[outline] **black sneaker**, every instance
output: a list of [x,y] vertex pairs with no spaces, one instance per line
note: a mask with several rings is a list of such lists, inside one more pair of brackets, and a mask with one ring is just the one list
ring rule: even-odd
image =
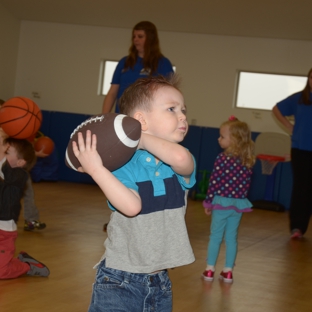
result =
[[27,231],[32,231],[36,229],[41,230],[45,228],[46,228],[46,224],[36,220],[28,221],[25,220],[24,225],[24,230]]
[[40,276],[45,277],[49,276],[50,272],[48,268],[42,263],[33,258],[25,252],[23,252],[23,251],[19,253],[18,258],[21,261],[29,264],[30,265],[30,269],[27,273],[27,275],[34,276]]

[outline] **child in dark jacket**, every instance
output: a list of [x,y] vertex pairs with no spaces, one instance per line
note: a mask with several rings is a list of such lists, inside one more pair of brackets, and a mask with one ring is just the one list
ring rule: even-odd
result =
[[31,143],[26,140],[21,140],[10,138],[3,141],[2,136],[0,136],[0,166],[1,170],[0,187],[0,279],[6,279],[15,278],[25,274],[35,276],[48,276],[50,272],[47,267],[24,252],[20,253],[17,258],[14,258],[15,248],[15,241],[17,237],[17,222],[21,208],[21,202],[28,177],[28,172],[34,164],[36,159],[35,152]]

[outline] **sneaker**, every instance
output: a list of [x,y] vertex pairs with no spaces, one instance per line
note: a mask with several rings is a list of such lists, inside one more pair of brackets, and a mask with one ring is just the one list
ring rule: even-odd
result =
[[222,271],[220,274],[219,278],[225,282],[228,283],[232,283],[233,281],[233,276],[232,271],[224,272]]
[[30,268],[30,269],[27,273],[27,275],[34,276],[41,276],[45,277],[49,276],[50,272],[48,268],[42,263],[33,258],[25,252],[23,252],[23,251],[19,253],[18,258],[21,261],[29,264]]
[[210,270],[205,270],[202,275],[202,277],[203,277],[205,281],[213,281],[214,279],[214,271]]
[[303,237],[302,232],[298,229],[293,229],[291,233],[291,239],[299,239]]
[[32,231],[36,229],[41,230],[45,228],[46,228],[46,224],[36,220],[28,221],[25,220],[24,225],[24,230],[27,231]]

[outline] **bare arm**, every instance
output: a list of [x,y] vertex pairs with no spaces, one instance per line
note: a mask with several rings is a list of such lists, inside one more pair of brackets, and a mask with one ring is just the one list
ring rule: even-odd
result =
[[279,121],[290,131],[291,134],[293,131],[293,126],[287,118],[283,116],[277,106],[276,105],[274,106],[272,111],[274,115],[278,120]]
[[102,111],[103,114],[111,112],[111,110],[116,100],[119,88],[119,85],[115,84],[112,84],[103,102]]
[[191,175],[194,169],[194,163],[193,158],[190,152],[178,143],[173,143],[155,136],[144,133],[142,133],[139,145],[139,148],[146,150],[165,163],[171,166],[174,172],[187,178]]
[[96,149],[96,135],[91,136],[91,132],[88,130],[86,134],[86,139],[85,143],[81,133],[78,133],[78,144],[73,141],[73,150],[75,155],[78,159],[82,167],[79,168],[79,171],[88,173],[99,186],[109,201],[117,210],[130,217],[138,214],[141,210],[141,199],[137,192],[128,188],[123,184],[108,170],[103,166],[102,161]]

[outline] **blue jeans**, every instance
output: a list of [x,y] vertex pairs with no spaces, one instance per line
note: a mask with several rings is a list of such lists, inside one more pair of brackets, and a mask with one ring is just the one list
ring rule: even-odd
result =
[[144,274],[132,273],[109,268],[105,267],[105,260],[100,263],[98,268],[93,289],[89,312],[103,312],[101,311],[111,312],[115,311],[122,312],[172,312],[172,296],[171,283],[166,270],[153,274]]
[[242,215],[242,213],[239,213],[234,210],[213,210],[212,213],[211,231],[209,244],[208,245],[207,260],[207,264],[210,265],[215,266],[223,238],[224,237],[226,245],[226,254],[225,267],[233,268],[235,261],[237,253],[237,238],[238,230]]

